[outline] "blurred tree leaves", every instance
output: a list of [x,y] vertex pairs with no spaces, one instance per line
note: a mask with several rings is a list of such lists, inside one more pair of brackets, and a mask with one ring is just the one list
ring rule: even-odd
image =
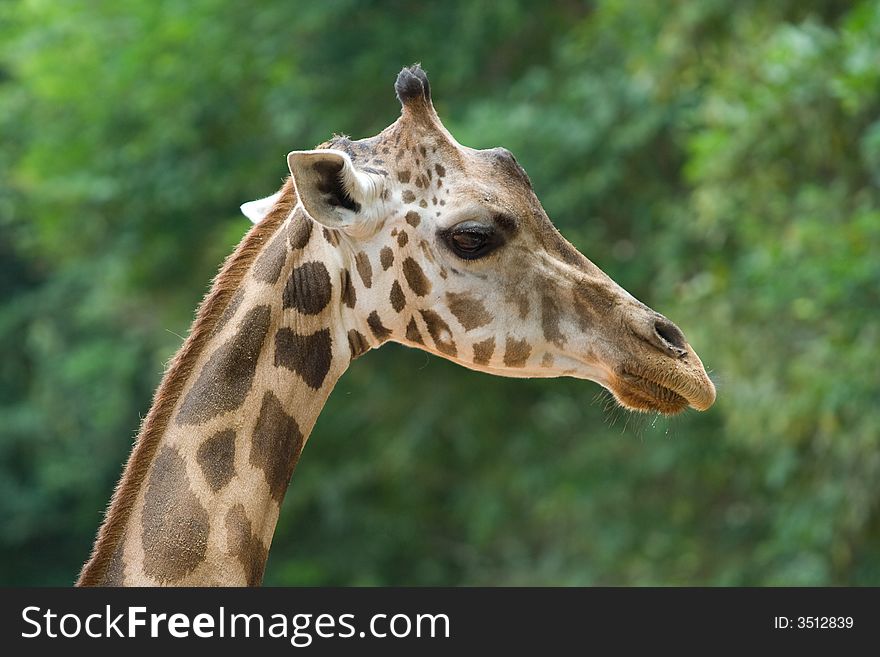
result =
[[878,368],[880,251],[880,2],[866,2],[563,2],[537,10],[532,2],[263,2],[253,7],[214,0],[57,3],[15,0],[0,5],[0,393],[0,566],[4,583],[71,583],[89,549],[103,509],[154,389],[217,265],[247,228],[237,204],[278,188],[287,150],[312,146],[336,131],[364,137],[390,124],[398,112],[391,84],[401,65],[420,60],[430,73],[437,109],[459,141],[475,147],[506,145],[526,167],[548,212],[569,238],[623,286],[680,324],[719,382],[719,402],[710,412],[671,419],[635,416],[613,409],[596,385],[569,380],[514,381],[477,374],[393,345],[359,360],[342,380],[321,417],[285,503],[265,581],[278,584],[880,584],[880,424]]

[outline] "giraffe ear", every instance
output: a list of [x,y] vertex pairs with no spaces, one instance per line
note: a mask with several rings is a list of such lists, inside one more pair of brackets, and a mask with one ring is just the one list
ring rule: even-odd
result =
[[374,219],[384,183],[381,176],[357,169],[348,154],[334,149],[307,150],[288,153],[288,164],[300,198],[306,210],[314,220],[330,228],[345,229]]
[[241,212],[254,224],[258,223],[265,217],[281,196],[280,191],[272,195],[258,200],[246,202],[240,206]]

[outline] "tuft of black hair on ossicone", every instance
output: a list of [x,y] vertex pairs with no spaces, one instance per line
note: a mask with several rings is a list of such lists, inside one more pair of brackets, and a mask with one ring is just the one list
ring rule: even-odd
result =
[[429,103],[431,99],[430,92],[430,87],[427,75],[418,63],[408,67],[404,67],[400,72],[395,83],[395,90],[399,101],[404,105],[410,101],[418,98],[422,98]]

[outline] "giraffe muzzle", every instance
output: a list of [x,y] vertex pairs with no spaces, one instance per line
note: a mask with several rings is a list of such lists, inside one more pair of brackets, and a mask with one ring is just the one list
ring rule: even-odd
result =
[[608,386],[619,402],[631,410],[659,412],[670,415],[679,413],[689,407],[702,411],[711,407],[715,401],[716,390],[699,357],[687,341],[682,331],[671,320],[639,303],[626,319],[634,335],[626,351],[627,355],[615,368]]

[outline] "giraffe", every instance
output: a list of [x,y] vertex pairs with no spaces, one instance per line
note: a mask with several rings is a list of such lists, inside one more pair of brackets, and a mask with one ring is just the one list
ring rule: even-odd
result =
[[548,219],[524,170],[503,147],[477,151],[457,143],[434,111],[428,77],[417,64],[400,71],[394,86],[402,108],[400,118],[376,136],[355,141],[338,135],[313,150],[291,152],[287,158],[290,176],[275,195],[241,206],[254,225],[225,262],[198,311],[189,335],[168,367],[109,506],[91,556],[81,571],[78,585],[260,585],[282,500],[300,453],[333,386],[354,359],[390,340],[418,348],[475,370],[512,377],[576,377],[601,383],[627,409],[675,414],[690,406],[703,411],[713,404],[716,392],[696,353],[673,322],[639,302],[566,241]]

